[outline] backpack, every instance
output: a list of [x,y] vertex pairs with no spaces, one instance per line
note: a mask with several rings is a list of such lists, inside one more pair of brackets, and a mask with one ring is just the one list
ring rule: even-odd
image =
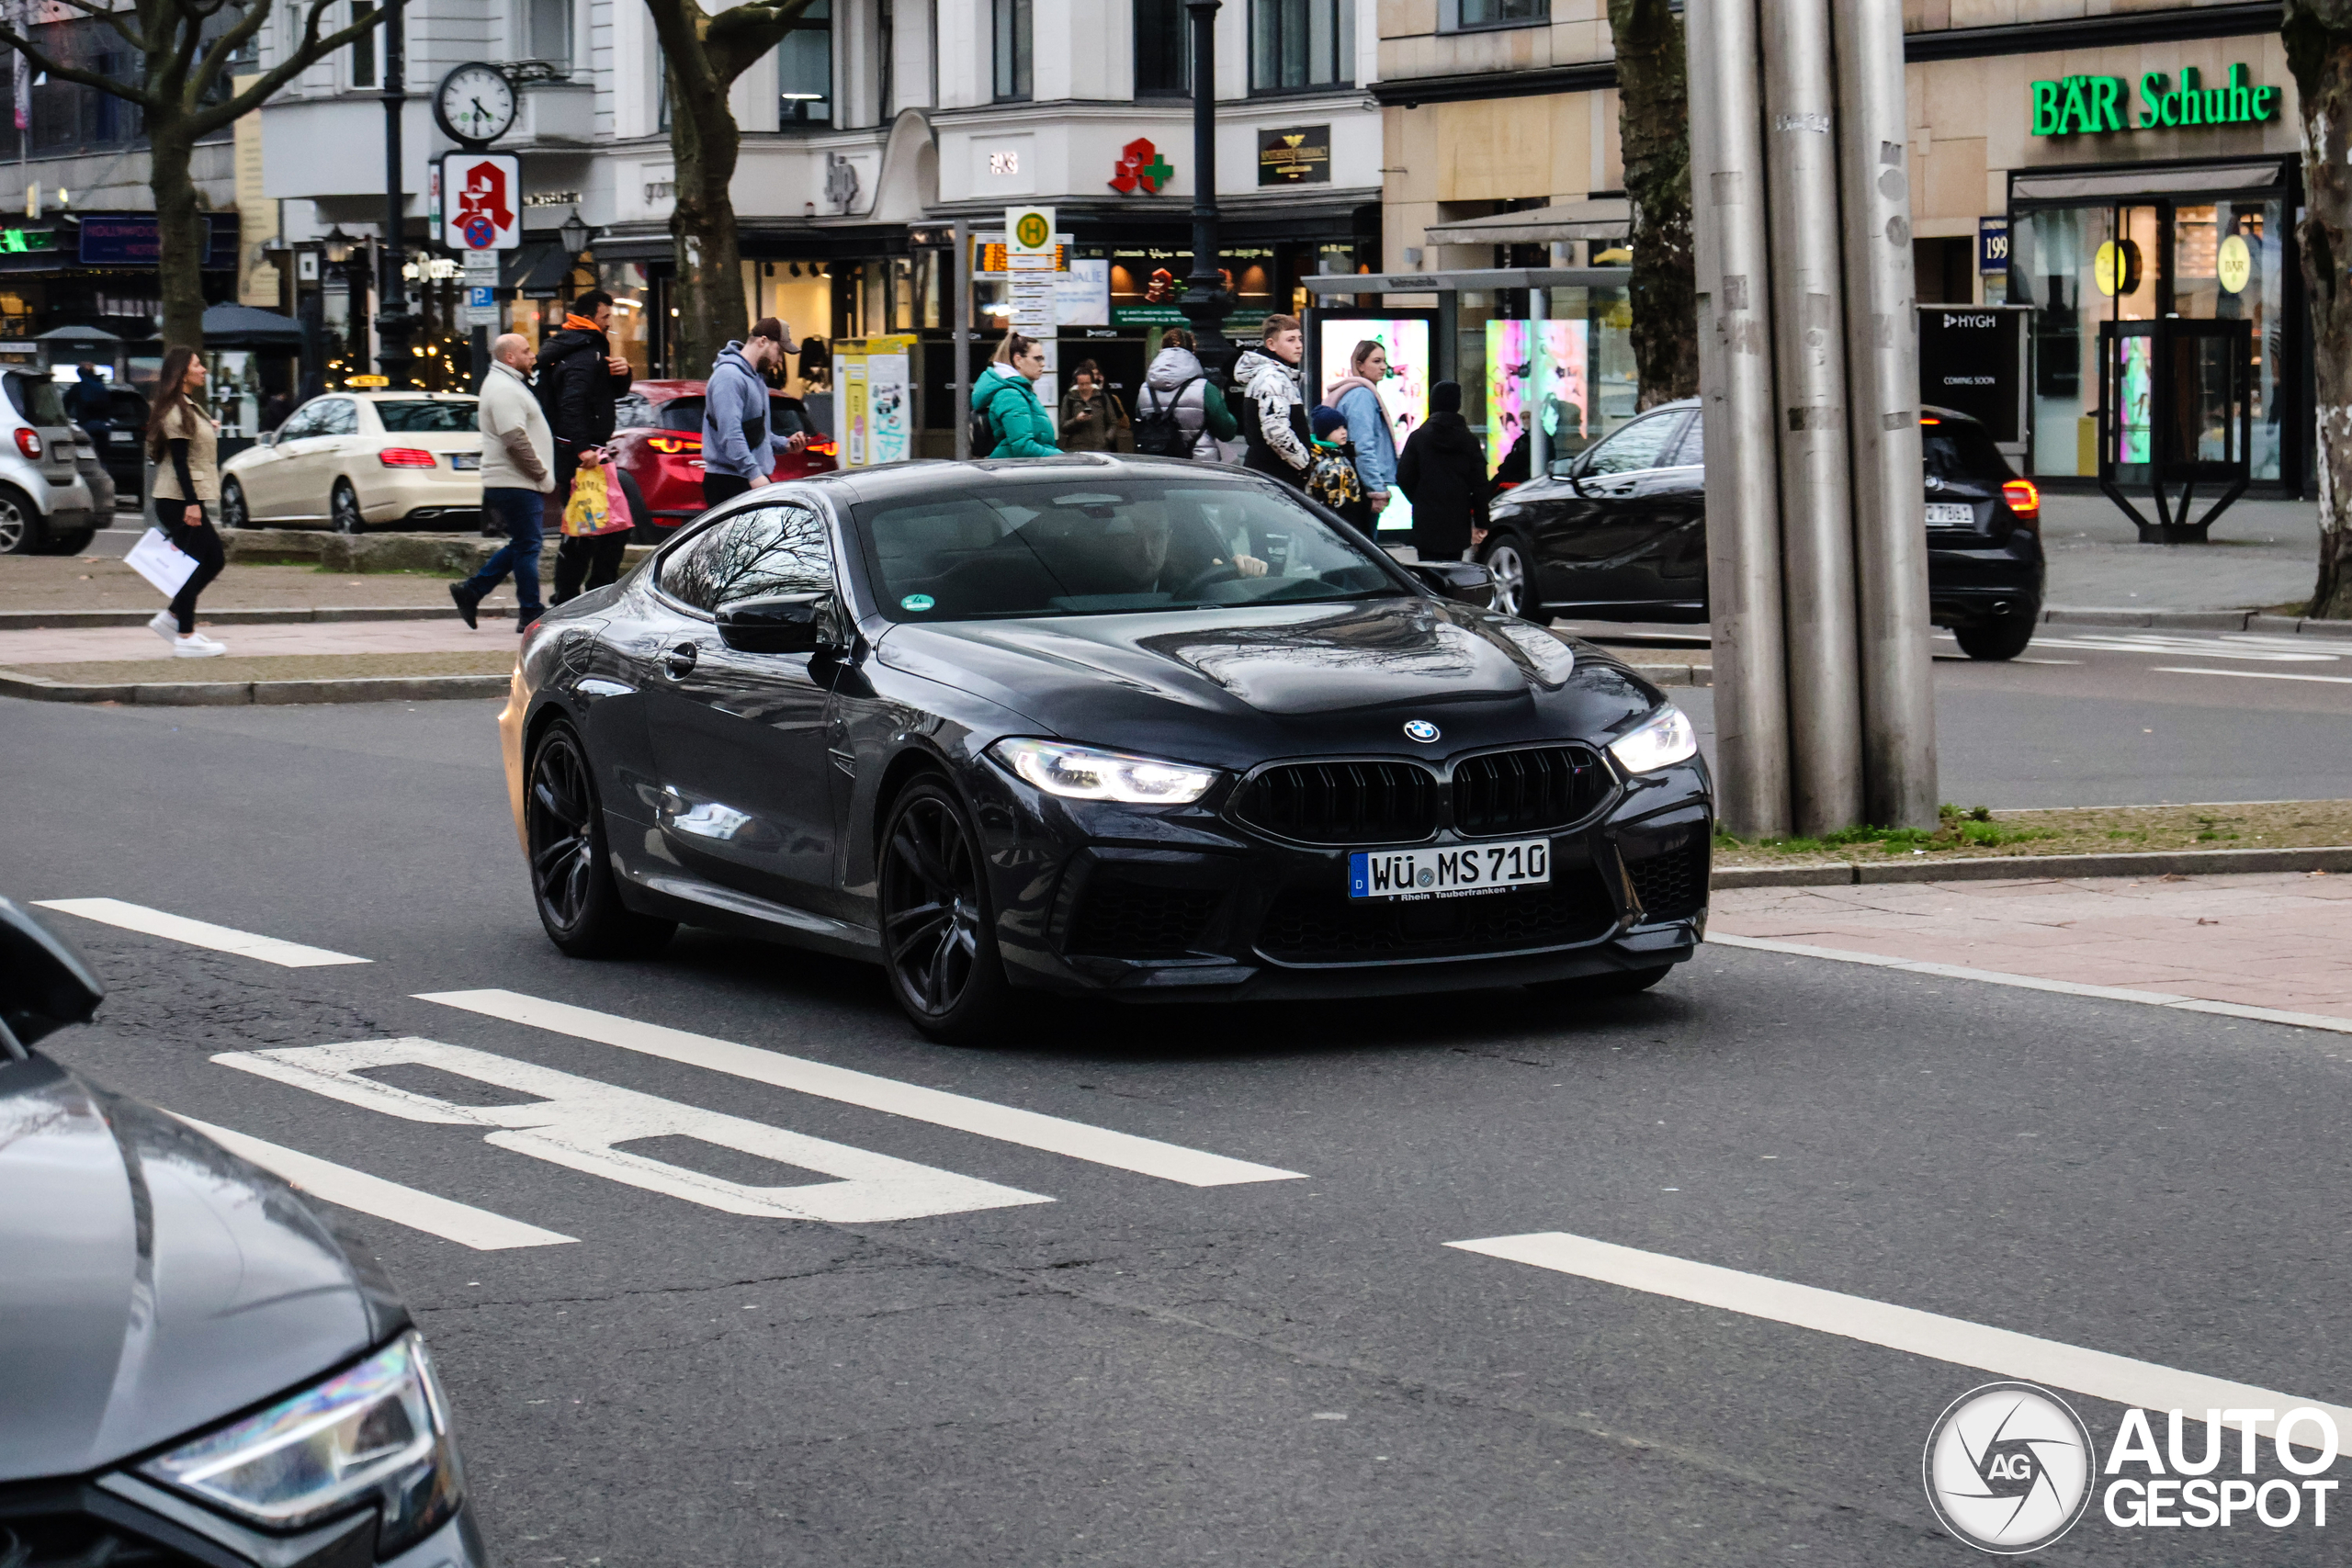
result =
[[968,451],[972,459],[985,459],[994,452],[998,438],[989,416],[989,408],[996,393],[992,389],[987,396],[973,401],[968,435]]
[[1177,411],[1186,389],[1205,378],[1194,377],[1181,384],[1170,398],[1161,402],[1157,389],[1146,388],[1154,400],[1149,410],[1139,409],[1132,425],[1135,449],[1138,454],[1174,457],[1190,457],[1195,453],[1194,436],[1182,428]]
[[558,352],[554,356],[540,358],[531,383],[532,389],[551,431],[558,429],[560,368],[575,351],[587,351],[590,345],[583,342],[577,342],[568,348]]

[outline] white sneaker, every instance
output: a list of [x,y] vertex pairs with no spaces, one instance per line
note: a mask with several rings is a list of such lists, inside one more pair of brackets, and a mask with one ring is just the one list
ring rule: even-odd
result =
[[168,641],[174,640],[178,635],[175,616],[167,609],[160,612],[146,624],[149,629]]
[[177,658],[204,658],[220,656],[226,651],[223,644],[192,634],[186,637],[175,637],[173,640],[174,656]]
[[194,641],[204,648],[216,652],[226,652],[225,644],[212,638],[199,631],[190,634]]

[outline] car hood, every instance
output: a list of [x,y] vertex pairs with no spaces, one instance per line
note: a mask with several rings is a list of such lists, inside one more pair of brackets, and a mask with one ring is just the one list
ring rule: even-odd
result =
[[406,1315],[368,1264],[356,1264],[316,1214],[283,1182],[245,1164],[174,1118],[101,1090],[43,1057],[0,1067],[0,1482],[85,1473],[194,1431],[315,1378],[398,1330]]
[[1429,753],[1402,739],[1403,723],[1419,718],[1439,725],[1447,752],[1461,746],[1613,734],[1657,705],[1658,694],[1596,649],[1566,643],[1531,623],[1450,603],[1414,596],[1333,604],[1248,606],[1219,610],[897,626],[880,639],[884,664],[963,689],[1035,721],[1042,729],[1067,739],[1162,751],[1227,766],[1332,748]]

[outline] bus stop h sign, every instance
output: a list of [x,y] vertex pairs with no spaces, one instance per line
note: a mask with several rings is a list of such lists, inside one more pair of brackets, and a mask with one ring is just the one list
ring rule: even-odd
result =
[[518,159],[513,155],[491,153],[451,153],[443,159],[444,245],[459,252],[516,249],[521,237],[521,205]]

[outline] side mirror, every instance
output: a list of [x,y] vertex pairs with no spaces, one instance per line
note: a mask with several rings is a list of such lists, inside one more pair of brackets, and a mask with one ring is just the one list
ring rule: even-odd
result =
[[1419,562],[1408,568],[1442,598],[1480,608],[1490,608],[1493,596],[1493,580],[1486,566],[1460,561]]
[[1554,479],[1568,479],[1573,477],[1573,472],[1577,460],[1575,457],[1554,458],[1547,465],[1548,476]]
[[89,1021],[104,997],[104,987],[71,946],[45,928],[22,907],[0,897],[0,1059],[23,1059],[32,1043],[66,1026]]
[[737,651],[789,654],[820,652],[845,648],[837,597],[831,592],[774,595],[740,601],[721,607],[716,617],[721,641]]
[[261,432],[256,438],[258,444],[264,446],[274,446],[277,439],[277,434],[275,430]]

